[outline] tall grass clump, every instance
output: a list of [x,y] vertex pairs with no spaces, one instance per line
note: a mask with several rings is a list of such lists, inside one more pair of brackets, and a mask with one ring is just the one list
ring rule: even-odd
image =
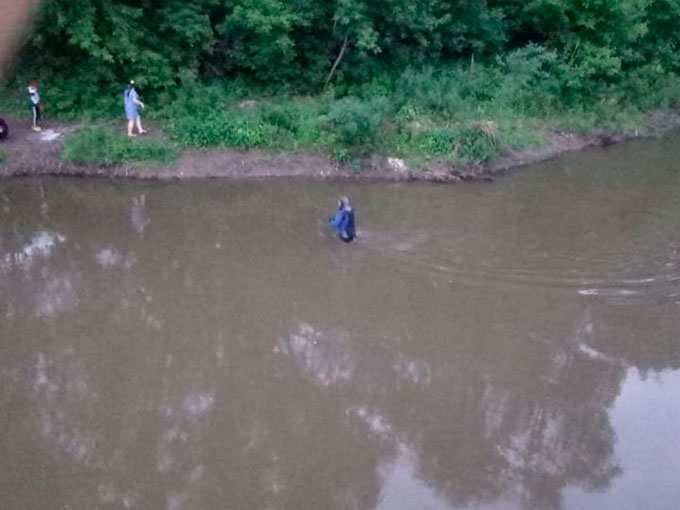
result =
[[274,98],[263,104],[258,113],[265,122],[276,128],[276,136],[273,142],[276,148],[287,150],[324,150],[329,141],[325,128],[326,114],[329,108],[329,103],[326,97],[322,96],[315,97],[286,97]]
[[341,160],[354,152],[358,153],[368,151],[376,148],[379,136],[382,130],[387,108],[387,101],[383,99],[362,100],[351,96],[332,102],[326,115],[323,119],[323,127],[326,132],[328,145]]
[[447,127],[440,127],[418,133],[412,137],[411,143],[414,153],[452,161],[453,162],[469,164],[477,164],[485,162],[499,155],[502,147],[493,124],[480,124],[470,125],[458,125]]
[[275,135],[276,128],[255,116],[224,112],[210,114],[204,117],[188,116],[171,119],[168,125],[168,131],[175,140],[186,147],[200,148],[217,147],[229,147],[247,149],[267,146],[271,143]]
[[217,147],[242,149],[263,148],[279,150],[316,149],[322,144],[321,116],[325,113],[323,96],[311,97],[268,96],[263,89],[244,89],[241,85],[228,82],[220,84],[215,83],[207,85],[195,84],[177,94],[175,98],[167,103],[161,111],[160,116],[172,138],[182,146],[190,148],[204,148]]
[[109,166],[129,163],[142,162],[169,164],[177,159],[177,151],[173,145],[162,139],[146,138],[138,138],[130,139],[125,134],[116,133],[108,129],[99,127],[92,127],[82,129],[66,137],[62,154],[62,159],[67,162],[79,165],[96,165]]
[[266,121],[255,111],[256,100],[244,107],[238,107],[238,95],[234,95],[233,88],[216,84],[207,85],[193,84],[187,89],[180,92],[161,113],[166,119],[165,125],[170,136],[182,146],[191,148],[225,147],[247,149],[267,146],[275,137],[276,128]]

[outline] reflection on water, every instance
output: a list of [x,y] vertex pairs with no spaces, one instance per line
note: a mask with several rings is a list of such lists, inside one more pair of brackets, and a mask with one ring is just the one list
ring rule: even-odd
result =
[[292,358],[297,366],[304,372],[308,374],[311,379],[324,386],[351,381],[353,377],[354,365],[349,347],[347,336],[337,333],[326,333],[315,330],[313,326],[306,324],[301,324],[297,331],[282,341],[281,351]]
[[[680,174],[673,167],[676,149],[670,142],[657,142],[574,156],[487,186],[355,186],[297,182],[161,184],[116,184],[94,181],[10,181],[0,184],[4,207],[0,215],[0,483],[4,508],[135,509],[488,509],[675,508],[680,490],[672,480],[680,453],[675,438],[680,395],[680,275],[677,264],[680,245]],[[357,243],[345,247],[318,226],[336,196],[347,191],[361,207],[362,232]]]
[[130,221],[133,228],[138,234],[142,235],[150,222],[146,209],[146,194],[144,193],[133,197],[132,196],[130,210]]

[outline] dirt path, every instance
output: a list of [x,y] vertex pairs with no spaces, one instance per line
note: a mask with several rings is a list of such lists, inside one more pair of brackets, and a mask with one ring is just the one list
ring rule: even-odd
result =
[[31,130],[30,120],[24,119],[18,119],[0,114],[0,117],[4,118],[9,126],[9,137],[0,143],[0,149],[7,154],[7,161],[0,168],[0,175],[8,175],[21,174],[21,169],[26,169],[26,173],[31,173],[29,169],[53,168],[58,171],[60,163],[59,157],[63,146],[64,135],[76,129],[77,125],[70,125],[51,123],[45,123],[43,131],[36,133]]
[[0,165],[0,177],[47,175],[74,176],[102,176],[128,178],[151,179],[230,178],[242,179],[276,177],[302,177],[320,179],[335,179],[452,182],[470,180],[492,180],[494,175],[526,165],[552,159],[567,151],[581,150],[585,148],[609,145],[644,136],[659,136],[680,125],[680,114],[676,112],[650,114],[649,129],[643,134],[624,135],[602,132],[585,135],[551,132],[546,133],[549,141],[545,146],[518,151],[509,151],[502,157],[485,165],[455,168],[445,163],[433,163],[427,169],[411,170],[403,160],[377,156],[361,161],[361,172],[353,171],[324,156],[306,153],[271,153],[255,150],[247,151],[225,150],[185,151],[175,164],[167,166],[147,164],[108,167],[65,164],[60,158],[65,136],[78,129],[79,125],[74,123],[46,122],[41,133],[33,133],[28,120],[1,115],[10,125],[10,138],[0,143],[0,147],[7,155],[7,161]]

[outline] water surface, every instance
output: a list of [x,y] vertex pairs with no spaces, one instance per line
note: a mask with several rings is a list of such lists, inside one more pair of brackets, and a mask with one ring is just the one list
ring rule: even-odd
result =
[[[519,509],[675,509],[680,498],[680,314],[680,178],[678,138],[576,154],[489,183],[454,186],[318,183],[301,181],[145,183],[53,179],[0,181],[0,492],[3,509],[187,509],[378,509],[382,510]],[[351,194],[358,211],[359,241],[349,247],[330,236],[323,224],[339,194]]]

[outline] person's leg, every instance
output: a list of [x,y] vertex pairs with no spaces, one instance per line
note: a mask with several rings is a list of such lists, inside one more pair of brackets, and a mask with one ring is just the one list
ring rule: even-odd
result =
[[38,111],[36,105],[32,105],[31,107],[32,113],[32,126],[33,130],[37,130]]
[[129,137],[132,137],[137,136],[133,134],[134,123],[135,123],[134,119],[129,119],[128,122],[128,129],[127,127]]
[[138,116],[136,120],[137,129],[140,134],[143,134],[147,132],[143,129],[141,122],[141,116]]

